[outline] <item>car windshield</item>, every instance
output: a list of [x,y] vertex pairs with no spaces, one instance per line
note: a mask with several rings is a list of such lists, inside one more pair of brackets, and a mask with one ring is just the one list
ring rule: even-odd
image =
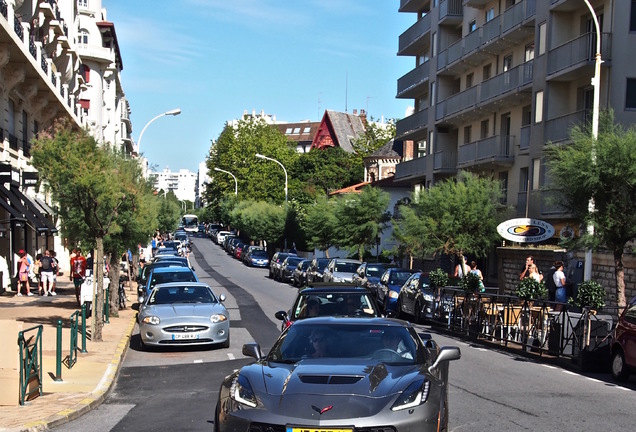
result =
[[374,317],[379,315],[373,303],[368,294],[364,293],[354,293],[350,292],[346,293],[322,292],[309,292],[300,295],[296,301],[294,310],[292,310],[291,319],[295,320],[318,316],[351,316]]
[[328,259],[321,259],[317,261],[317,267],[319,271],[320,271],[324,270],[326,266],[327,266],[330,260]]
[[411,275],[413,273],[406,271],[395,271],[390,273],[389,284],[394,285],[403,285],[406,281]]
[[334,272],[343,272],[354,273],[357,269],[359,267],[359,263],[345,262],[336,262],[334,268]]
[[151,278],[150,287],[153,287],[158,284],[172,282],[195,282],[197,281],[196,277],[192,271],[182,272],[174,272],[169,272],[161,273],[153,272]]
[[251,252],[251,256],[254,258],[267,258],[268,256],[266,251],[262,250],[255,250]]
[[209,304],[214,303],[218,303],[217,299],[209,288],[204,286],[190,287],[192,286],[184,286],[180,287],[158,287],[151,295],[147,304],[155,305],[181,303],[204,303]]
[[313,322],[309,325],[293,325],[277,341],[268,355],[268,360],[274,362],[294,363],[304,359],[319,358],[345,359],[407,365],[423,362],[427,357],[426,351],[411,332],[406,327],[356,323],[352,325],[332,324],[319,324]]
[[293,258],[291,257],[287,259],[287,265],[290,266],[296,267],[297,266],[299,262],[303,261],[303,258]]
[[366,272],[368,276],[379,277],[380,277],[385,270],[385,268],[383,265],[379,265],[375,264],[376,265],[367,265],[367,269]]

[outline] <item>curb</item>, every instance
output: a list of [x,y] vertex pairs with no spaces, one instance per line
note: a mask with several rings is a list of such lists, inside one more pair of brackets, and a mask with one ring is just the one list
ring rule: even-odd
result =
[[74,407],[60,411],[43,420],[25,424],[18,429],[21,432],[33,432],[44,431],[59,426],[76,419],[97,407],[103,402],[113,386],[121,368],[122,360],[130,344],[129,344],[136,321],[136,314],[134,314],[129,323],[127,329],[122,337],[112,358],[106,372],[94,390]]

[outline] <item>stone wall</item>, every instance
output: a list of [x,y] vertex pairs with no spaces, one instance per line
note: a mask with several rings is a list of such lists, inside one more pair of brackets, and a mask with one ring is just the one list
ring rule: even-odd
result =
[[[513,247],[498,247],[497,251],[498,263],[498,282],[499,292],[508,294],[513,292],[519,281],[519,274],[525,264],[525,258],[530,255],[534,257],[535,262],[541,271],[545,273],[557,259],[567,262],[566,250],[562,249],[548,249]],[[606,306],[617,306],[616,285],[613,254],[609,253],[595,252],[593,256],[592,279],[606,288]],[[625,288],[627,302],[636,295],[636,255],[629,253],[625,253],[623,258],[625,278]],[[583,261],[585,253],[583,251],[573,253],[574,259]]]

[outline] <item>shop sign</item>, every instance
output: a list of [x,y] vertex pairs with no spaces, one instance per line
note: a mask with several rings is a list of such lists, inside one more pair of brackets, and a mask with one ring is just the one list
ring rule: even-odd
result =
[[549,223],[541,220],[529,218],[517,218],[507,220],[498,225],[497,230],[498,234],[504,238],[504,239],[520,243],[537,243],[550,238],[554,235],[555,231],[554,227]]

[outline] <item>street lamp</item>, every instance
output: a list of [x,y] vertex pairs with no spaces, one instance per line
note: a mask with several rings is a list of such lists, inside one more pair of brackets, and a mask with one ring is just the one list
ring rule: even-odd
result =
[[235,185],[235,195],[237,195],[238,190],[237,181],[236,177],[231,172],[215,167],[214,170],[228,174],[234,179]]
[[167,111],[158,115],[152,119],[145,125],[140,134],[139,137],[137,144],[137,154],[140,155],[140,146],[143,134],[149,125],[160,117],[169,115],[174,116],[178,116],[181,112],[181,108],[177,108],[169,111]]
[[[282,163],[275,159],[265,156],[261,154],[257,153],[255,156],[258,158],[269,160],[274,162],[278,164],[283,169],[285,176],[285,214],[287,218],[288,196],[288,177],[287,172],[285,168]],[[285,236],[284,243],[284,247],[286,251],[287,249],[287,239]]]
[[[598,139],[599,117],[600,91],[600,76],[602,59],[601,58],[601,33],[598,18],[589,0],[584,0],[593,18],[596,34],[595,72],[591,82],[594,88],[593,97],[592,134],[594,145]],[[590,280],[592,275],[592,249],[587,249],[585,253],[584,272],[584,280]],[[595,205],[592,197],[588,204],[588,211],[591,215],[595,210]],[[587,228],[588,234],[594,236],[594,227],[590,223]],[[595,150],[593,146],[592,151],[592,163],[595,163]]]

